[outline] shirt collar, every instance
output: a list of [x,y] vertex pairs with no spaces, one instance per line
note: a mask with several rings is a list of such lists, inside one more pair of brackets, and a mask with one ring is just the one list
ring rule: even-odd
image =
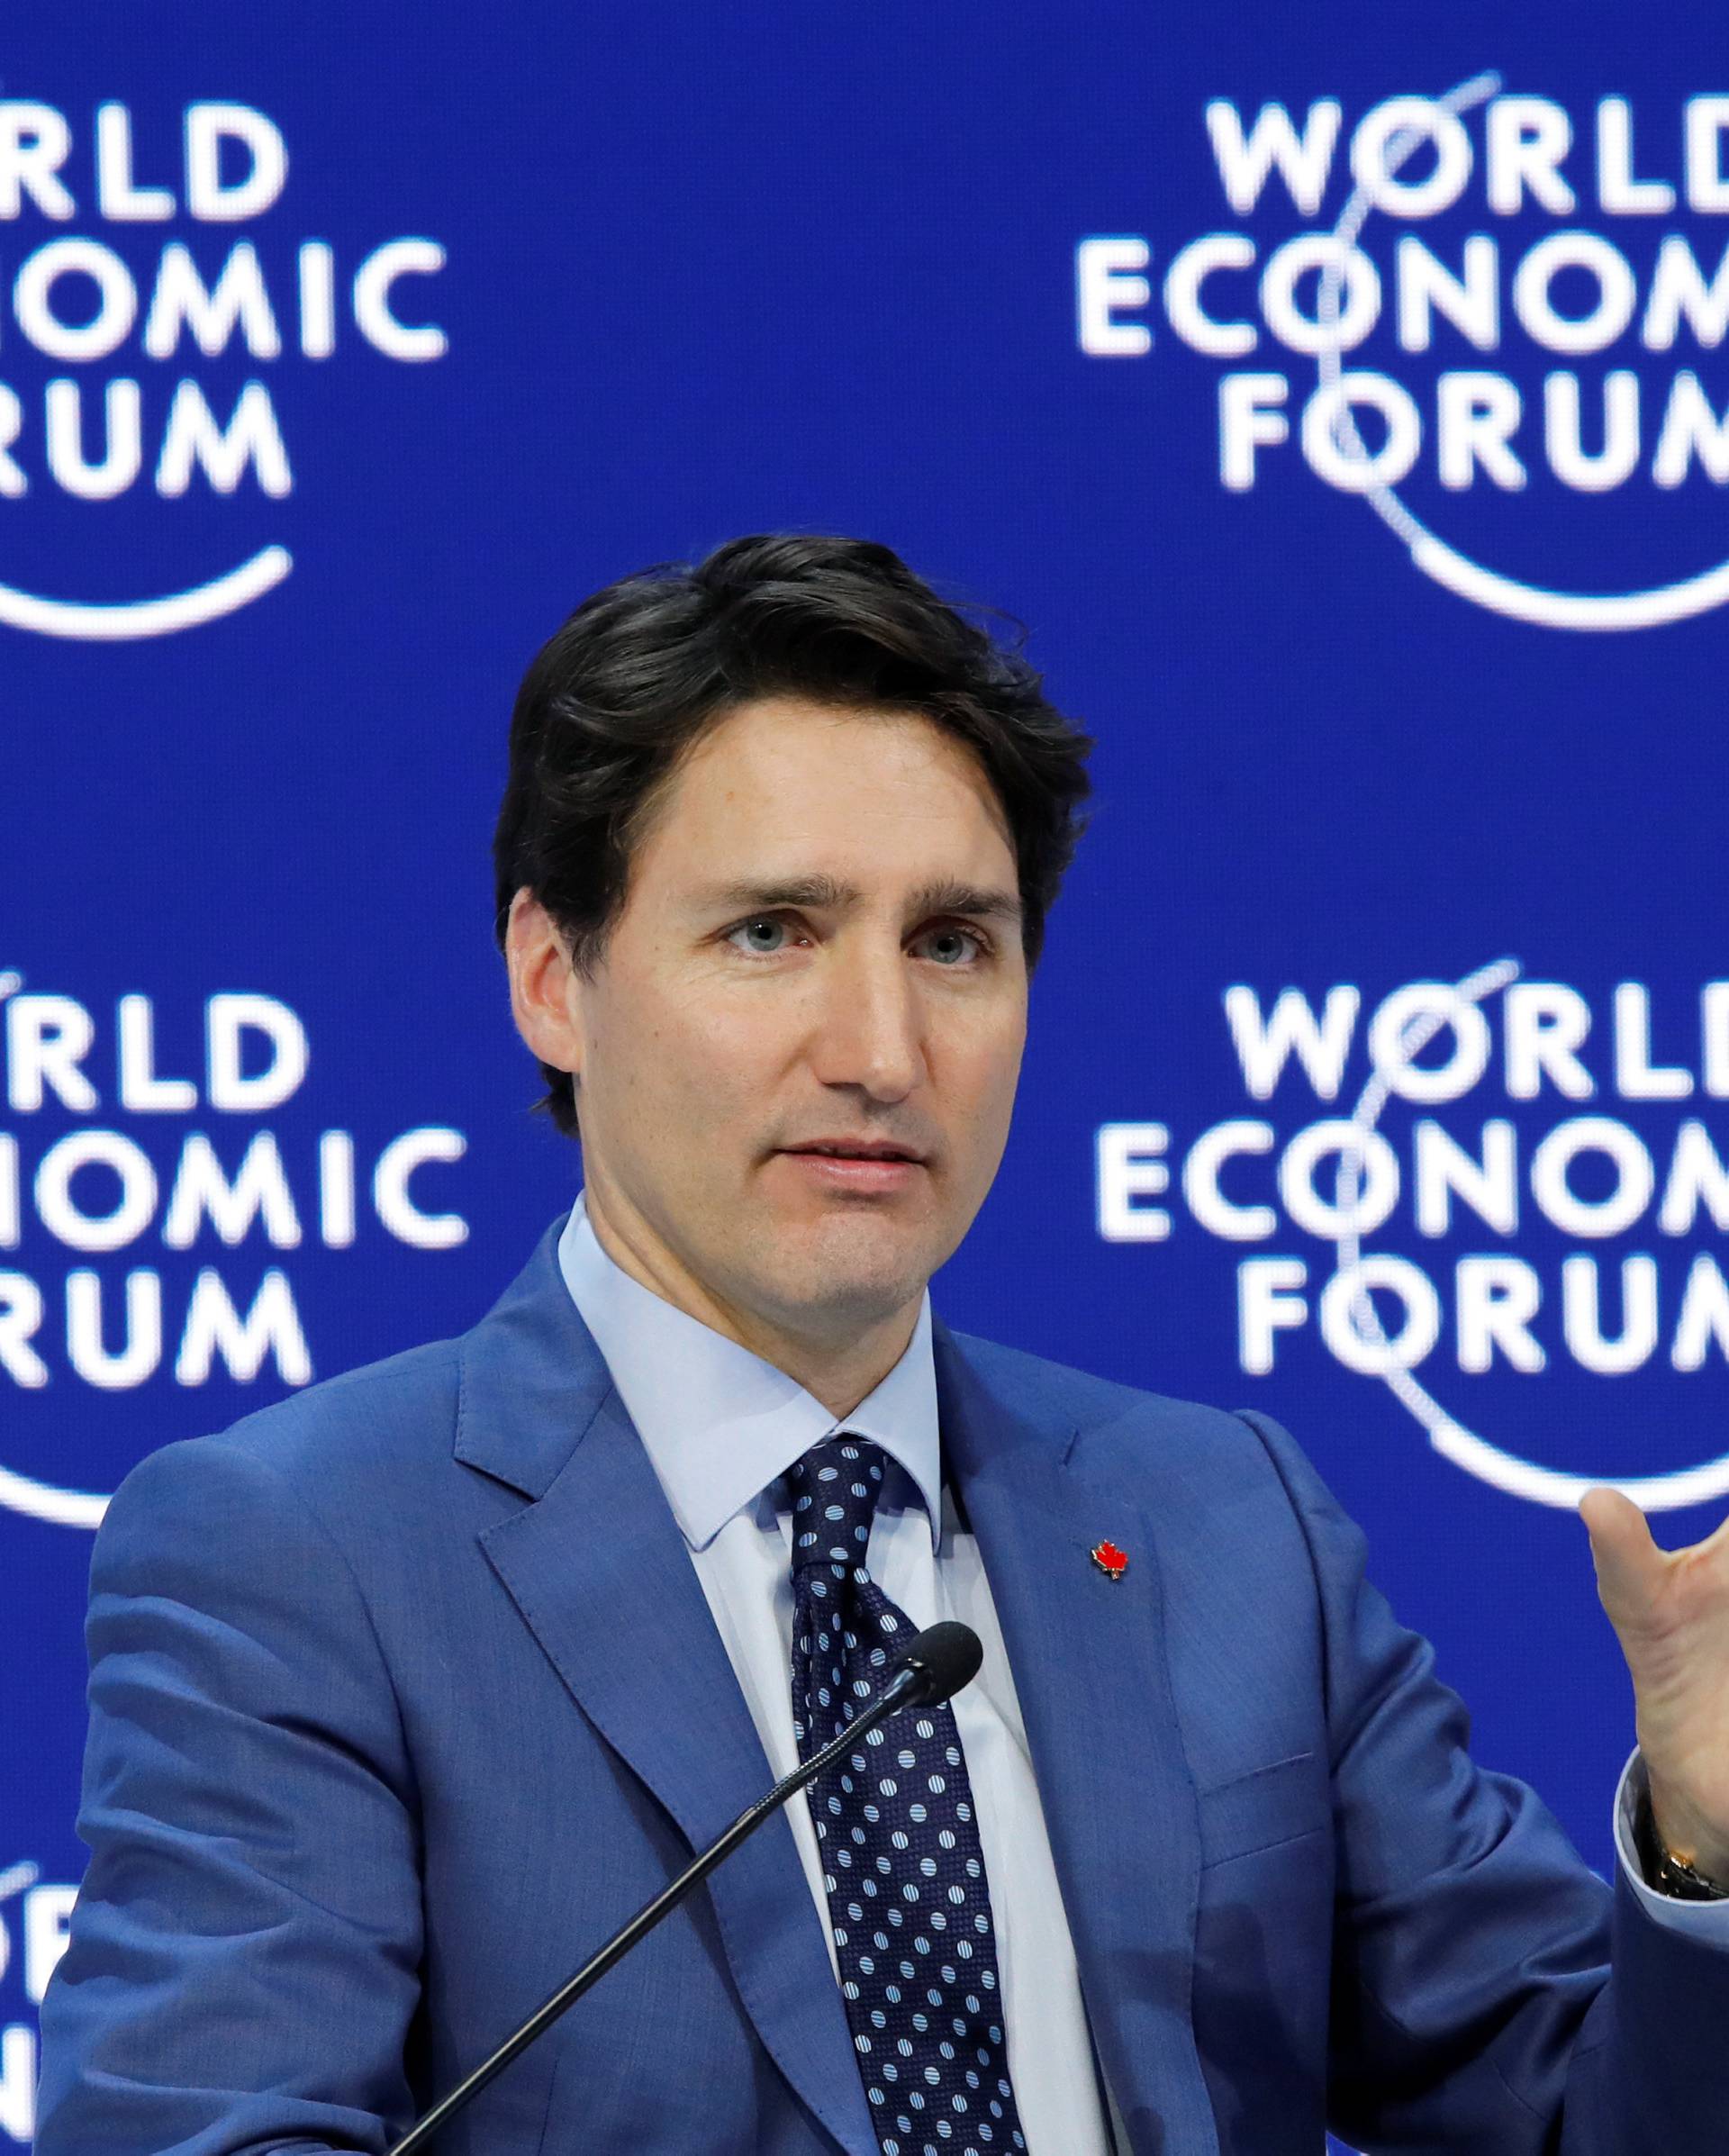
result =
[[602,1247],[579,1197],[561,1233],[557,1258],[568,1291],[597,1345],[647,1452],[685,1539],[693,1551],[705,1548],[730,1518],[751,1503],[811,1446],[843,1430],[877,1443],[910,1475],[922,1499],[934,1544],[940,1526],[940,1451],[929,1298],[925,1294],[911,1341],[902,1356],[857,1409],[841,1421],[786,1373],[671,1304],[624,1272]]

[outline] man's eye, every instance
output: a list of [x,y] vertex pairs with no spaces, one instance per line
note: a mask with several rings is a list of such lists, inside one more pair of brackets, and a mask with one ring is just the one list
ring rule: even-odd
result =
[[775,917],[760,917],[740,924],[729,932],[728,940],[734,942],[738,947],[756,955],[773,955],[784,947],[789,933],[787,922]]
[[938,965],[958,966],[981,955],[983,940],[971,930],[957,926],[931,931],[919,940],[919,945]]

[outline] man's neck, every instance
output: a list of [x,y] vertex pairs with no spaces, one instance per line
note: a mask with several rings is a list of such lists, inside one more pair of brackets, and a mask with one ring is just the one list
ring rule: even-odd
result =
[[588,1221],[604,1254],[632,1279],[667,1303],[784,1372],[841,1421],[871,1393],[904,1354],[918,1323],[919,1300],[845,1338],[832,1339],[793,1333],[733,1304],[690,1273],[638,1223],[614,1218],[614,1210],[591,1184],[584,1194]]

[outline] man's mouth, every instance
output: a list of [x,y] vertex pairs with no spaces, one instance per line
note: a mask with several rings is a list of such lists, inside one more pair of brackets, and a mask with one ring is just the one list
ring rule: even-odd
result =
[[791,1154],[867,1161],[900,1162],[921,1165],[925,1156],[911,1148],[883,1141],[836,1139],[810,1141],[779,1149]]

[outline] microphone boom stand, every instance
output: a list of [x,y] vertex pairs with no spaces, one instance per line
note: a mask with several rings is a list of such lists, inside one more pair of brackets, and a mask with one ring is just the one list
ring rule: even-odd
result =
[[795,1793],[890,1715],[928,1701],[943,1681],[915,1657],[926,1635],[921,1634],[892,1681],[831,1742],[792,1771],[734,1821],[717,1840],[646,1906],[484,2061],[418,2121],[387,2156],[418,2156],[445,2125],[635,1945],[685,1899],[697,1885]]

